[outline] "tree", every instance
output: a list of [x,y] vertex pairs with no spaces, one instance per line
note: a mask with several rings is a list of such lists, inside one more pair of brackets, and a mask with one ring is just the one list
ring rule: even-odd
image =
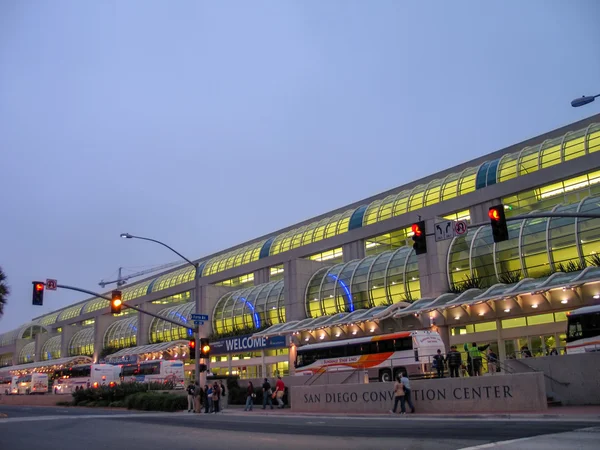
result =
[[1,315],[2,317],[3,313],[4,306],[7,302],[8,295],[10,294],[10,289],[7,283],[6,282],[6,276],[1,267],[0,268],[0,317]]

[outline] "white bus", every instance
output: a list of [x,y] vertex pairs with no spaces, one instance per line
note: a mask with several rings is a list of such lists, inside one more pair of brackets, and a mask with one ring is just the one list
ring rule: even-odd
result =
[[358,370],[367,370],[370,378],[376,378],[385,382],[391,381],[401,372],[406,372],[413,375],[419,374],[423,375],[430,371],[434,356],[439,348],[445,354],[445,346],[439,334],[433,331],[411,331],[368,337],[313,344],[298,347],[295,365],[297,375],[312,375],[316,373]]
[[19,377],[17,376],[13,376],[9,374],[0,375],[0,393],[4,393],[5,395],[16,394],[18,393],[18,384],[17,384]]
[[44,394],[48,392],[48,375],[45,373],[41,373],[33,372],[33,373],[19,377],[17,381],[17,394]]
[[145,361],[138,364],[127,364],[122,366],[121,371],[121,379],[125,382],[143,382],[147,383],[154,382],[166,384],[171,382],[175,389],[183,389],[185,385],[184,365],[183,361],[176,360],[170,361],[158,360],[160,361]]
[[76,365],[66,369],[58,370],[54,372],[52,391],[56,394],[70,394],[80,389],[95,388],[102,386],[115,386],[120,380],[120,367],[107,364],[84,364],[82,365]]
[[568,313],[567,338],[567,354],[574,354],[588,352],[596,352],[600,351],[600,305],[596,305],[581,308]]

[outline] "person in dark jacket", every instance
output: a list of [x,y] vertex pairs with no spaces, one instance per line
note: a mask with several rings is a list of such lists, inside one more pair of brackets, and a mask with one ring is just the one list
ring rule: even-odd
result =
[[456,346],[452,344],[450,352],[447,353],[446,359],[450,373],[450,377],[459,377],[459,369],[462,364],[462,358],[461,354],[457,350]]
[[433,358],[434,364],[434,366],[437,370],[437,377],[440,378],[444,378],[444,363],[445,359],[440,349],[439,350],[438,348],[437,353]]
[[270,409],[274,409],[272,401],[272,389],[270,383],[269,383],[267,378],[265,378],[262,386],[263,396],[263,408],[261,409],[266,409],[267,403],[270,405]]

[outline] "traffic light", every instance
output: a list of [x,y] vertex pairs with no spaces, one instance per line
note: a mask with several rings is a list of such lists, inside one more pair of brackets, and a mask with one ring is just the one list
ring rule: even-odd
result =
[[415,251],[416,255],[423,254],[427,252],[427,248],[425,228],[425,221],[420,221],[413,224],[411,228],[413,233],[412,239],[414,240],[413,247]]
[[210,355],[210,350],[209,339],[207,338],[201,338],[200,341],[200,357],[203,358],[208,358]]
[[488,213],[492,230],[493,239],[495,243],[501,242],[509,239],[509,235],[506,221],[504,209],[504,205],[500,204],[495,206],[490,207]]
[[197,358],[196,343],[195,339],[190,339],[188,345],[189,351],[189,355],[190,359],[195,359]]
[[121,313],[122,305],[122,295],[121,291],[116,290],[112,292],[111,300],[110,305],[112,315],[113,314],[117,314]]
[[42,306],[43,304],[44,286],[44,282],[35,281],[31,283],[33,284],[32,305]]

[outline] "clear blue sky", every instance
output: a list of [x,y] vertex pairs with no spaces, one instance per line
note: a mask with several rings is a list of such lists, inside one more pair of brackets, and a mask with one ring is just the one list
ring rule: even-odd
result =
[[[31,306],[31,280],[52,277],[64,283],[95,289],[100,279],[114,274],[117,268],[155,265],[175,260],[166,250],[148,243],[118,239],[122,231],[161,238],[193,259],[215,252],[599,112],[600,104],[574,109],[568,104],[576,95],[600,93],[600,2],[595,0],[481,1],[227,1],[4,1],[0,2],[0,187],[2,206],[0,229],[0,264],[6,272],[13,291],[0,324],[0,331],[10,330],[32,318],[86,297],[63,292],[47,293],[44,308]],[[416,154],[426,158],[426,165],[416,167],[410,160]]]

